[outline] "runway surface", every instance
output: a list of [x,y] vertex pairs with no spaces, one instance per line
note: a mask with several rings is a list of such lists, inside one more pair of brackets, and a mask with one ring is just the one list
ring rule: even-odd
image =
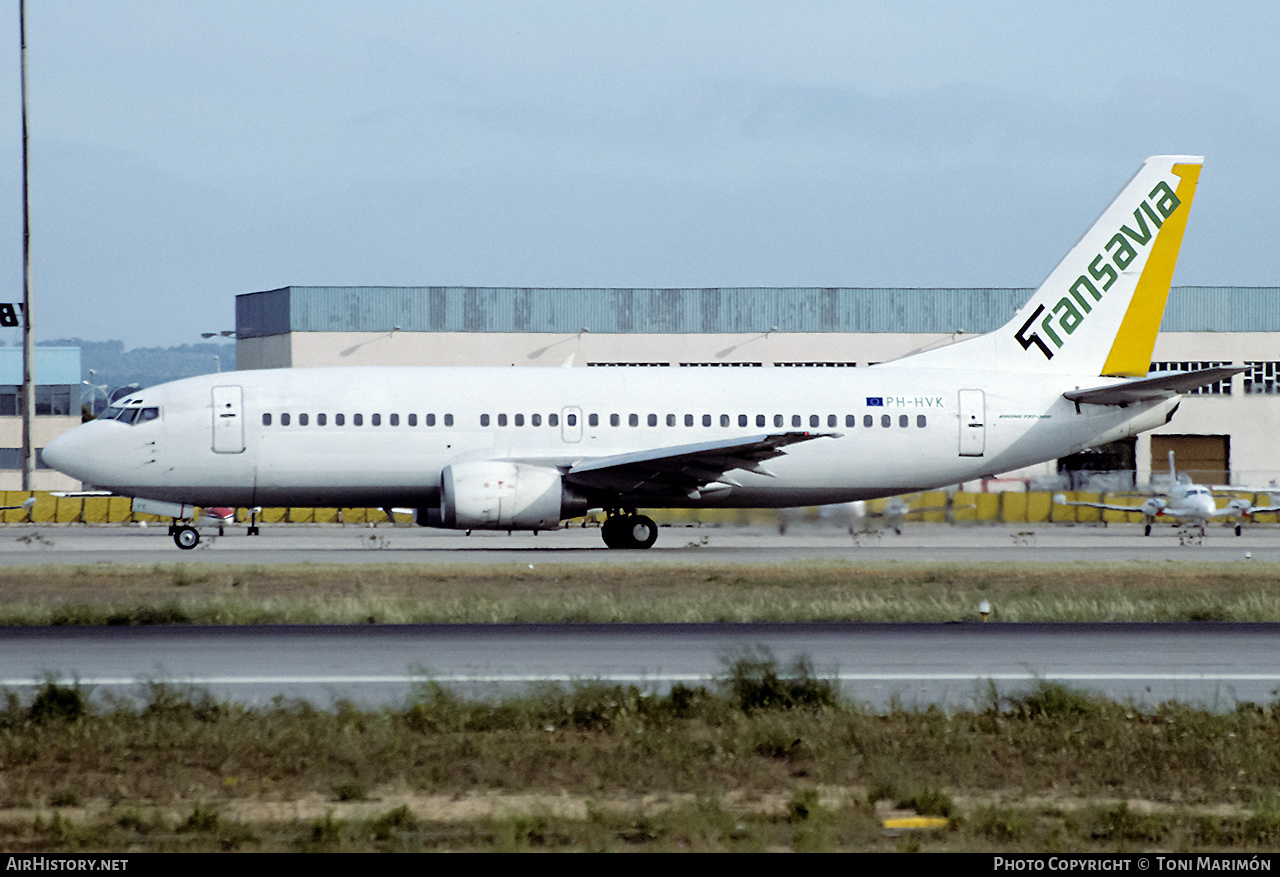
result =
[[27,691],[45,679],[78,680],[98,694],[136,695],[141,681],[194,686],[242,703],[264,703],[279,695],[328,706],[341,697],[365,705],[402,705],[416,684],[430,679],[474,693],[518,689],[540,681],[624,683],[660,692],[675,683],[712,684],[737,657],[771,654],[782,670],[802,658],[811,662],[816,675],[840,680],[842,694],[879,711],[895,700],[909,707],[937,704],[946,708],[986,708],[993,689],[1005,697],[1030,690],[1038,680],[1059,681],[1076,688],[1143,705],[1172,700],[1216,710],[1232,710],[1238,701],[1274,702],[1280,689],[1280,624],[1009,625],[973,624],[613,625],[437,625],[337,627],[63,628],[11,629],[0,634],[0,685]]
[[796,560],[873,560],[922,562],[1188,560],[1220,562],[1280,560],[1280,526],[1249,526],[1239,538],[1228,528],[1211,526],[1205,538],[1183,536],[1172,526],[1159,527],[1147,538],[1139,525],[1088,526],[1043,524],[954,526],[939,524],[907,524],[901,536],[886,530],[852,536],[839,527],[793,527],[785,536],[769,529],[745,527],[662,527],[657,545],[646,551],[611,551],[604,548],[597,528],[576,528],[540,533],[477,532],[471,535],[409,526],[264,525],[260,536],[246,537],[243,527],[228,528],[224,537],[206,529],[201,544],[189,552],[177,549],[164,526],[0,526],[0,565],[60,564],[215,563],[244,564],[329,563],[490,563],[516,560],[532,562],[651,563],[666,560],[704,560],[725,563],[787,563]]
[[[440,626],[11,629],[0,631],[0,685],[26,691],[46,678],[77,679],[102,694],[137,694],[145,680],[196,686],[237,701],[262,704],[277,696],[306,699],[323,707],[342,697],[366,705],[400,704],[426,678],[473,691],[523,686],[540,680],[620,682],[660,690],[674,683],[707,684],[721,675],[732,658],[765,649],[783,665],[807,658],[821,675],[839,679],[844,694],[879,710],[895,699],[908,706],[985,707],[993,686],[1004,695],[1026,690],[1041,678],[1145,705],[1171,699],[1214,709],[1231,709],[1237,701],[1272,702],[1280,689],[1280,625],[980,625],[638,625]],[[1225,564],[1280,561],[1280,527],[1253,527],[1237,538],[1229,528],[1211,528],[1205,539],[1188,539],[1169,526],[1145,538],[1139,526],[959,526],[908,524],[902,535],[880,532],[853,536],[836,527],[795,527],[784,536],[761,528],[663,528],[657,547],[648,551],[608,551],[594,528],[542,533],[458,533],[410,527],[267,526],[259,537],[246,537],[240,527],[189,552],[175,548],[164,527],[0,527],[0,565],[398,563],[782,564],[803,560],[940,562],[1198,561]]]

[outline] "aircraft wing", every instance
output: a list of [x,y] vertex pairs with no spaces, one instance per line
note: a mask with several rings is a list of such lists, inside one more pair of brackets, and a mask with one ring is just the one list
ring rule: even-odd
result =
[[1164,399],[1220,381],[1247,370],[1247,367],[1218,367],[1182,373],[1169,373],[1100,387],[1068,391],[1062,395],[1072,402],[1111,405],[1126,405],[1131,403]]
[[[1268,514],[1280,512],[1280,506],[1271,505],[1273,506],[1262,506],[1243,508],[1237,509],[1235,513],[1250,516],[1257,514]],[[1222,514],[1231,514],[1225,508]]]
[[1141,505],[1121,505],[1080,501],[1067,501],[1064,494],[1056,494],[1053,498],[1053,502],[1059,505],[1085,507],[1126,512],[1145,513],[1146,509]]
[[716,486],[741,486],[727,472],[742,470],[769,476],[773,474],[760,464],[772,458],[784,455],[787,446],[824,437],[839,437],[837,433],[788,432],[759,435],[711,442],[682,445],[611,456],[585,459],[571,466],[565,476],[567,481],[581,486],[624,493],[676,494],[696,498],[702,490]]

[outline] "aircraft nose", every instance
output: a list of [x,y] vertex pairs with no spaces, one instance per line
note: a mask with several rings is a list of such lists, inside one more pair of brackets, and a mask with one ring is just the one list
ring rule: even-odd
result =
[[91,428],[92,424],[86,424],[75,428],[55,438],[43,448],[42,459],[45,464],[58,471],[82,481],[92,481],[88,474],[93,464],[93,450],[95,443]]

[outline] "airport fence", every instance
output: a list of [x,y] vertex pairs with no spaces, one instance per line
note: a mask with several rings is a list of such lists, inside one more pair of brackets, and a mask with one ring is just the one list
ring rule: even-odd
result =
[[[1054,504],[1051,491],[983,493],[927,491],[899,498],[868,501],[859,508],[852,504],[788,510],[754,509],[691,509],[645,510],[661,524],[676,526],[787,526],[791,524],[830,524],[868,530],[892,519],[891,512],[905,504],[904,522],[972,524],[983,523],[1141,523],[1142,514]],[[169,523],[168,517],[133,512],[128,497],[84,496],[60,496],[45,492],[4,491],[2,505],[13,507],[1,512],[0,522],[7,524],[75,524],[98,525],[138,523]],[[392,523],[384,510],[372,508],[328,508],[284,507],[260,509],[257,520],[266,524],[310,524],[363,525]],[[1069,501],[1139,505],[1151,494],[1133,491],[1099,493],[1074,491],[1064,493]],[[1257,505],[1270,505],[1270,497],[1264,493],[1224,491],[1216,494],[1220,508],[1233,498],[1244,498]],[[601,515],[571,520],[566,526],[589,526],[599,522]],[[396,510],[394,523],[412,523],[412,514]],[[1256,515],[1258,523],[1276,523],[1280,515]],[[236,522],[247,522],[249,509],[236,509]],[[28,510],[20,507],[24,500],[34,496],[37,502]]]

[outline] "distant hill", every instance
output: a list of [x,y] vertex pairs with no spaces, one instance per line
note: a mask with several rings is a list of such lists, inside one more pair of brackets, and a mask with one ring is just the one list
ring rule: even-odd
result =
[[[187,344],[175,347],[144,347],[126,351],[122,341],[94,341],[72,338],[41,342],[37,346],[66,347],[80,347],[82,379],[97,385],[106,385],[108,393],[118,387],[136,383],[143,387],[217,371],[220,363],[221,371],[233,371],[235,367],[235,343],[209,343]],[[89,388],[84,388],[84,401],[88,400]],[[89,370],[95,371],[91,380]]]

